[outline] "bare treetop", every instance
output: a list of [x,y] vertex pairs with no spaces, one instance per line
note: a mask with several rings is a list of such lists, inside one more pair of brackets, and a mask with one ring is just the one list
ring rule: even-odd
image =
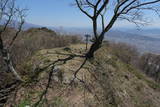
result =
[[[16,6],[16,0],[0,0],[0,25],[1,23],[0,30],[0,52],[3,59],[8,69],[8,71],[13,73],[17,80],[23,81],[19,74],[17,72],[14,66],[13,67],[13,62],[11,58],[10,53],[11,50],[10,50],[13,45],[15,41],[22,29],[22,25],[24,24],[25,13],[26,9],[20,9],[20,8]],[[15,30],[17,30],[15,34],[12,34],[12,37],[10,37],[10,42],[6,44],[4,43],[4,39],[3,37],[7,35],[4,33],[8,27],[13,27],[18,29]]]
[[[92,20],[94,36],[97,43],[93,43],[96,44],[101,44],[104,38],[105,33],[109,31],[110,29],[118,19],[125,20],[126,20],[137,25],[137,26],[147,24],[148,22],[148,21],[145,14],[149,12],[147,11],[153,11],[157,14],[159,15],[160,9],[159,10],[160,4],[160,0],[75,0],[76,4],[76,5],[80,10],[83,13],[87,16]],[[98,20],[101,19],[101,23],[102,31],[98,34],[97,28],[99,23],[96,21],[100,21]],[[93,46],[92,44],[91,49]],[[93,56],[92,54],[91,56]]]
[[[81,11],[91,19],[94,20],[98,18],[99,16],[103,16],[104,18],[104,20],[102,21],[108,21],[103,23],[105,23],[109,24],[101,27],[105,28],[103,27],[107,28],[104,30],[106,31],[113,25],[113,21],[118,18],[120,19],[124,19],[130,22],[134,23],[138,25],[139,24],[144,24],[148,23],[144,16],[145,11],[149,11],[148,10],[156,12],[158,15],[160,10],[159,8],[160,6],[160,0],[75,0],[78,7]],[[110,23],[106,23],[108,22],[110,22]]]

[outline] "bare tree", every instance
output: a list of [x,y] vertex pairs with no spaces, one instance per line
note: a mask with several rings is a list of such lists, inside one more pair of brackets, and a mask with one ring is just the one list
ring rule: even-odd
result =
[[[99,49],[103,41],[105,33],[109,31],[117,20],[119,19],[124,20],[126,20],[137,25],[143,25],[148,23],[145,16],[146,16],[145,13],[149,11],[153,11],[157,13],[159,15],[160,0],[75,0],[76,4],[76,5],[80,10],[83,13],[91,19],[93,25],[94,41],[90,49],[86,55],[87,58],[91,58],[94,56],[94,52],[98,49]],[[100,33],[98,30],[99,24],[102,28],[102,30]]]
[[[16,0],[0,0],[0,21],[2,25],[1,24],[0,31],[0,55],[2,56],[3,60],[4,61],[6,66],[7,66],[7,71],[12,72],[10,73],[14,73],[13,74],[17,80],[22,81],[23,81],[21,77],[17,72],[14,66],[13,67],[13,63],[10,53],[10,51],[17,37],[21,31],[22,29],[22,25],[24,24],[25,10],[26,9],[21,9],[17,7],[16,6]],[[16,33],[12,35],[10,42],[8,43],[4,43],[4,41],[3,37],[6,36],[6,31],[8,27],[9,27],[13,26],[11,27],[15,26],[13,27],[19,26],[16,29]]]

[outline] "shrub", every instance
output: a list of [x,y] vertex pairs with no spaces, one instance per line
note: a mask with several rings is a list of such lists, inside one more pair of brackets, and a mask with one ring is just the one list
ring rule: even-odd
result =
[[[68,35],[58,35],[53,31],[49,29],[42,27],[44,28],[32,28],[26,31],[22,31],[14,43],[14,44],[11,48],[11,53],[12,59],[14,63],[14,65],[18,70],[19,71],[23,72],[23,70],[22,66],[26,61],[27,60],[37,51],[43,49],[48,49],[53,48],[66,46],[70,44],[82,43],[82,38],[78,37],[80,36]],[[12,40],[10,40],[16,31],[16,30],[12,28],[9,28],[8,28],[5,33],[4,31],[3,38],[4,39],[6,44],[11,41]],[[3,63],[1,59],[1,54],[0,56],[0,71],[5,71]],[[2,78],[1,75],[0,78]]]
[[148,53],[143,55],[142,55],[139,62],[140,62],[139,65],[140,68],[144,73],[153,78],[157,81],[160,82],[160,55],[150,54],[152,53]]
[[109,44],[110,50],[111,48],[111,53],[116,56],[122,61],[125,63],[130,64],[137,65],[137,61],[139,57],[139,54],[136,48],[133,46],[123,43],[119,43],[118,43],[111,42],[106,44]]

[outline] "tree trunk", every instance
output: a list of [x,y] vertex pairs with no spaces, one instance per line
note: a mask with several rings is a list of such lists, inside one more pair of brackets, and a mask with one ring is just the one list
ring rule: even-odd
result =
[[17,80],[22,82],[23,80],[20,76],[16,71],[14,67],[13,66],[10,56],[9,52],[7,51],[9,50],[2,48],[4,49],[0,49],[3,59],[5,62],[9,72],[12,72],[14,76],[15,76]]
[[89,51],[87,52],[86,57],[88,59],[90,59],[94,57],[94,53],[101,47],[104,36],[105,35],[100,35],[102,36],[98,36],[100,37],[96,40],[95,41],[91,46]]

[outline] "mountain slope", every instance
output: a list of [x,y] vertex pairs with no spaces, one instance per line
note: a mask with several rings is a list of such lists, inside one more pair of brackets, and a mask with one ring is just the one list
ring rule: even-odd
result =
[[[139,49],[140,52],[143,53],[147,52],[152,53],[159,54],[160,52],[160,37],[158,31],[158,29],[152,29],[142,30],[128,29],[124,29],[120,28],[118,29],[112,29],[108,32],[106,33],[105,38],[107,40],[118,42],[128,43],[126,44],[132,45]],[[93,35],[92,30],[93,29],[87,28],[63,28],[55,31],[60,32],[64,31],[62,32],[66,33],[73,34],[79,34],[83,36],[84,38],[85,36],[83,35],[88,34]]]
[[160,86],[152,80],[140,72],[130,65],[126,64],[122,62],[116,57],[110,54],[110,50],[108,47],[104,46],[95,53],[95,59],[89,60],[81,69],[78,73],[77,77],[85,82],[75,79],[74,84],[71,85],[70,83],[74,77],[73,74],[81,65],[85,59],[81,56],[85,51],[85,45],[78,45],[72,45],[68,47],[42,50],[37,53],[26,63],[25,68],[30,77],[24,75],[24,79],[30,81],[31,77],[35,80],[26,84],[24,84],[18,89],[16,95],[15,93],[13,98],[12,95],[5,106],[17,105],[19,107],[24,107],[27,105],[32,105],[40,107],[75,107],[87,107],[85,106],[94,107],[159,107],[160,103]]

